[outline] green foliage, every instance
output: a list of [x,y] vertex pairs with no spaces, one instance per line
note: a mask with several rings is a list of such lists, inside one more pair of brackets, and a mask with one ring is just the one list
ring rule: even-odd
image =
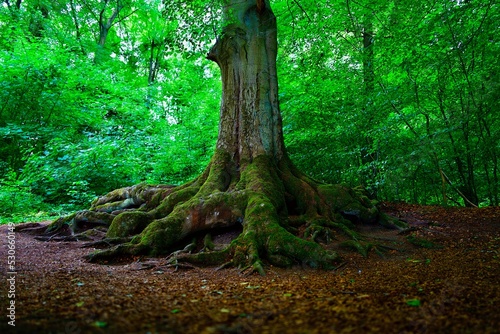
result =
[[5,173],[3,178],[0,178],[0,224],[12,221],[17,222],[24,219],[43,219],[47,214],[44,210],[48,210],[48,206],[44,203],[44,198],[36,195],[32,193],[30,188],[26,183],[21,180],[17,179],[16,174],[12,171],[10,171]]
[[[370,0],[339,2],[325,0],[294,2],[277,0],[272,3],[279,25],[279,81],[285,139],[290,156],[298,166],[316,179],[331,183],[361,184],[377,199],[442,204],[466,204],[465,198],[479,205],[498,205],[500,138],[500,77],[499,66],[500,42],[496,32],[500,16],[500,7],[493,1],[409,1],[387,2]],[[122,1],[124,6],[111,23],[105,40],[100,40],[99,12],[110,20],[116,8],[115,2],[85,1],[53,2],[26,0],[18,8],[13,0],[0,7],[0,168],[2,217],[87,207],[90,199],[116,188],[141,182],[181,183],[198,175],[209,161],[214,149],[221,87],[217,67],[203,58],[220,30],[220,2],[189,1]],[[450,180],[443,184],[443,174]]]
[[[179,55],[178,18],[175,12],[169,13],[162,11],[161,2],[136,5],[127,2],[120,17],[111,28],[104,47],[107,51],[101,54],[97,64],[97,41],[95,35],[99,28],[94,13],[103,5],[83,6],[74,0],[66,7],[56,4],[48,4],[49,14],[46,18],[33,1],[22,2],[20,9],[2,7],[0,11],[2,29],[0,36],[0,177],[2,181],[2,216],[9,217],[25,212],[77,210],[87,207],[90,200],[113,189],[145,181],[153,183],[180,183],[197,175],[210,159],[217,133],[217,114],[220,85],[214,73],[214,66],[197,54],[195,59],[188,61]],[[149,64],[151,51],[157,64],[154,80],[149,79]],[[40,23],[34,32],[32,24],[35,20]],[[151,40],[156,44],[154,50],[149,47]],[[112,15],[111,7],[105,13],[108,17]]]
[[[445,204],[448,198],[457,203],[468,204],[458,191],[475,204],[498,205],[498,167],[499,117],[497,112],[499,97],[498,80],[494,79],[498,70],[499,39],[493,33],[500,9],[494,2],[471,1],[454,2],[444,1],[400,1],[396,3],[368,1],[339,3],[323,1],[290,8],[285,2],[278,2],[278,18],[282,19],[280,64],[282,69],[280,78],[286,140],[292,158],[302,168],[318,179],[328,182],[346,182],[352,185],[363,184],[372,195],[380,199]],[[373,39],[367,49],[362,37],[368,28]],[[440,170],[447,175],[451,183],[443,186]],[[373,70],[373,77],[365,69],[369,64]]]

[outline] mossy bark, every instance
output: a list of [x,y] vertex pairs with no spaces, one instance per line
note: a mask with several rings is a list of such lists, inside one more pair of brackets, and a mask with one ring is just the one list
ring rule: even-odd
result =
[[[73,230],[91,222],[109,226],[107,234],[108,239],[131,240],[108,249],[95,252],[88,256],[89,261],[111,260],[119,256],[145,254],[155,256],[167,255],[182,247],[182,241],[197,233],[240,224],[243,230],[232,242],[222,249],[214,251],[206,250],[200,253],[178,254],[175,260],[207,265],[227,264],[264,273],[264,263],[287,267],[296,264],[303,264],[319,268],[332,269],[341,259],[335,252],[326,249],[318,241],[334,239],[351,241],[349,245],[359,250],[364,248],[359,242],[355,227],[356,223],[374,223],[385,219],[371,202],[355,191],[344,186],[320,184],[308,178],[296,170],[288,158],[283,158],[278,165],[274,158],[262,155],[243,165],[238,173],[229,174],[226,167],[234,164],[230,154],[218,149],[206,171],[195,180],[182,186],[176,187],[139,185],[114,191],[94,202],[89,210],[80,212],[63,219],[56,220],[47,230],[51,235],[66,225]],[[109,212],[109,202],[113,207],[121,209]],[[350,218],[354,223],[344,217]]]
[[263,273],[264,262],[286,267],[298,263],[323,268],[333,268],[340,259],[336,253],[323,247],[318,241],[335,239],[352,241],[355,246],[362,247],[354,230],[356,223],[391,222],[379,213],[376,207],[359,192],[340,185],[325,185],[312,180],[296,169],[288,157],[284,145],[278,97],[278,85],[276,67],[277,41],[276,20],[268,0],[228,0],[224,9],[227,26],[207,57],[217,63],[221,70],[223,88],[218,139],[214,155],[206,169],[198,178],[179,187],[139,185],[116,190],[94,201],[89,210],[56,221],[46,232],[53,233],[65,226],[71,226],[72,231],[85,221],[110,225],[107,234],[108,239],[129,240],[112,248],[90,254],[89,260],[111,259],[117,256],[142,254],[159,255],[172,253],[177,250],[183,240],[198,233],[241,225],[242,232],[222,249],[211,251],[206,247],[199,253],[175,253],[175,261],[189,261],[194,263],[234,265]]

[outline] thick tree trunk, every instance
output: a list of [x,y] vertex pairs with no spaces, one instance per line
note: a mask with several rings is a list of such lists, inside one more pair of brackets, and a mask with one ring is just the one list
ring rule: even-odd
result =
[[260,155],[266,155],[272,157],[278,161],[284,157],[284,150],[281,119],[278,100],[278,87],[276,66],[277,46],[277,32],[276,19],[268,4],[260,0],[258,8],[255,0],[233,1],[226,8],[226,19],[230,22],[236,22],[227,26],[222,35],[206,57],[217,62],[221,70],[223,86],[223,91],[217,148],[230,152],[233,156],[236,164],[239,165],[241,160],[249,162],[254,158]]
[[[117,256],[143,254],[170,254],[187,237],[223,227],[240,226],[242,232],[228,244],[214,246],[207,237],[202,252],[191,254],[175,252],[169,261],[183,261],[206,264],[229,264],[264,273],[262,260],[281,266],[303,263],[314,267],[331,268],[340,260],[336,253],[321,246],[317,241],[333,238],[364,253],[373,245],[362,242],[350,221],[395,223],[380,213],[375,206],[360,193],[346,187],[319,184],[298,171],[287,157],[283,140],[281,119],[278,100],[278,85],[276,71],[277,40],[276,35],[276,20],[267,1],[251,0],[230,0],[225,7],[225,18],[228,23],[221,36],[208,54],[208,58],[217,62],[221,70],[223,93],[220,111],[219,135],[214,156],[204,172],[193,181],[178,187],[140,185],[116,190],[94,201],[91,209],[58,219],[46,231],[42,239],[54,239],[54,235],[65,228],[71,232],[70,239],[90,237],[88,233],[82,231],[90,226],[101,225],[108,226],[104,244],[119,243],[115,247],[91,254],[88,259],[94,261],[111,259]],[[189,244],[186,250],[196,249],[196,244]]]

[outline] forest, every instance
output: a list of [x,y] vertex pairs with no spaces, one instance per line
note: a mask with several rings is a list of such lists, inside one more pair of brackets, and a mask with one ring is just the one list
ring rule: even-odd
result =
[[[205,58],[221,27],[221,9],[209,2],[195,1],[74,0],[68,1],[4,0],[0,9],[0,221],[22,221],[30,217],[56,216],[84,208],[96,197],[117,188],[140,183],[182,184],[202,172],[213,152],[216,140],[221,89],[219,68]],[[496,0],[384,1],[306,1],[276,0],[272,4],[278,25],[278,57],[279,95],[283,120],[283,133],[290,158],[299,168],[318,181],[365,187],[372,198],[385,201],[462,206],[482,206],[499,205],[500,103],[500,42],[497,35],[500,9]]]
[[0,269],[8,284],[0,284],[0,303],[5,312],[0,331],[11,333],[420,333],[497,333],[499,328],[500,222],[498,157],[500,152],[500,38],[500,3],[496,0],[329,0],[311,1],[289,0],[145,0],[2,0],[0,7],[0,234],[4,236],[0,250]]

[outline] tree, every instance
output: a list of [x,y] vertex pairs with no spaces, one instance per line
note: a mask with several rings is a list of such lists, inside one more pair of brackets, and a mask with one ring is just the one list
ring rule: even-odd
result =
[[333,233],[339,232],[336,238],[364,252],[367,248],[358,238],[349,219],[366,223],[383,222],[395,227],[396,222],[383,214],[362,194],[344,186],[320,184],[300,172],[289,159],[284,144],[278,94],[278,85],[276,68],[277,42],[276,19],[267,0],[229,0],[224,7],[225,28],[206,57],[219,65],[223,87],[218,138],[214,155],[204,172],[194,180],[177,187],[162,185],[151,186],[143,184],[115,190],[93,202],[91,209],[58,219],[46,229],[46,239],[66,226],[76,233],[92,225],[109,225],[106,236],[106,243],[117,242],[117,246],[90,254],[88,260],[97,261],[124,255],[152,254],[157,255],[171,253],[179,243],[194,234],[224,227],[242,226],[242,233],[222,249],[212,249],[212,243],[207,241],[205,245],[206,251],[192,254],[177,254],[175,260],[209,264],[231,264],[264,273],[263,259],[280,266],[289,266],[295,263],[304,263],[314,267],[331,268],[340,260],[338,254],[321,246],[317,241],[330,239]]
[[[95,59],[96,63],[102,62],[105,56],[109,54],[109,50],[106,50],[106,42],[107,42],[109,33],[112,27],[126,19],[136,12],[131,2],[124,0],[104,0],[98,9],[98,4],[93,4],[83,0],[84,5],[92,15],[98,24],[99,30],[99,35],[97,39],[97,50]],[[123,15],[124,9],[130,9],[127,13]],[[77,37],[79,33],[77,28]],[[75,20],[75,26],[77,24]]]

